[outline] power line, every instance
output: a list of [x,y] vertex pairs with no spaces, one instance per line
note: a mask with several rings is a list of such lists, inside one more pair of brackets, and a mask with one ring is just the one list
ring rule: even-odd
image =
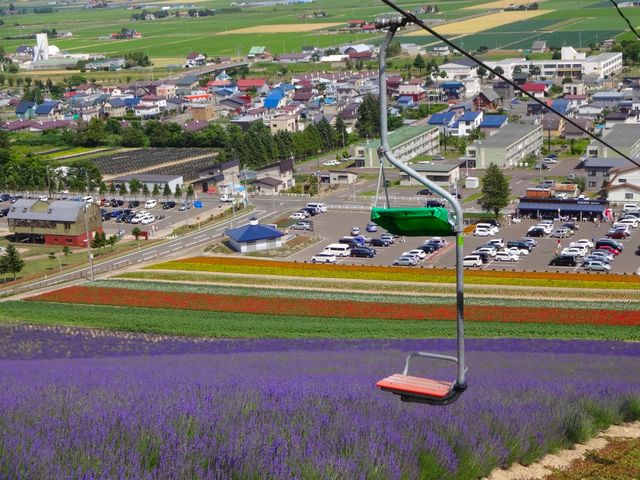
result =
[[[567,116],[553,108],[523,89],[518,85],[493,69],[477,58],[462,48],[457,46],[428,26],[414,14],[403,10],[389,0],[383,0],[381,1],[399,13],[407,21],[419,26],[444,43],[484,68],[535,102],[559,116],[585,134],[609,148],[623,158],[640,167],[640,163],[623,153],[619,150],[587,130]],[[375,21],[383,27],[386,27],[386,18],[380,18]]]

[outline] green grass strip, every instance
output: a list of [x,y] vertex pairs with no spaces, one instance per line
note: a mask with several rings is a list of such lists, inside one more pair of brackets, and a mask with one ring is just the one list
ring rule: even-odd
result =
[[[267,288],[252,286],[233,286],[171,282],[162,282],[127,280],[101,280],[94,282],[92,286],[138,290],[147,290],[169,292],[181,292],[190,293],[236,295],[249,297],[254,296],[277,298],[332,300],[339,300],[365,302],[376,302],[406,304],[437,304],[452,305],[456,303],[456,296],[418,295],[411,295],[359,292],[324,291],[303,289]],[[497,306],[539,307],[572,309],[578,306],[575,302],[568,302],[564,300],[531,299],[526,291],[519,290],[522,295],[528,298],[498,298],[468,297],[464,300],[466,305]],[[640,310],[640,303],[607,301],[601,302],[587,302],[580,304],[580,308],[586,308],[616,310]]]
[[[0,313],[0,321],[11,323],[15,322],[45,325],[58,325],[151,333],[229,338],[343,338],[352,339],[375,338],[437,338],[454,337],[456,333],[455,321],[412,321],[306,317],[302,316],[272,316],[256,314],[211,312],[201,311],[139,308],[129,307],[95,306],[12,301],[6,301]],[[602,339],[636,341],[640,340],[640,327],[516,323],[498,322],[467,322],[466,326],[466,337],[485,338],[513,338]]]

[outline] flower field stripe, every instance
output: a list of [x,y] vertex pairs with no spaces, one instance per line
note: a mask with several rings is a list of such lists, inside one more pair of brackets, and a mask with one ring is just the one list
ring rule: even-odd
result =
[[[176,271],[154,271],[144,270],[118,274],[105,281],[123,280],[149,280],[161,283],[207,284],[227,288],[256,287],[273,290],[292,288],[297,291],[316,292],[326,291],[347,293],[351,295],[364,293],[373,294],[385,294],[397,296],[409,295],[413,298],[427,296],[456,297],[456,289],[454,284],[420,284],[413,282],[394,282],[391,292],[386,282],[340,279],[271,277],[267,287],[262,278],[213,272],[199,273]],[[567,301],[585,301],[607,309],[640,309],[640,291],[627,289],[598,289],[559,288],[483,285],[473,285],[465,284],[465,302],[470,304],[482,300],[494,302],[518,300],[524,306],[540,306],[527,303],[532,302],[543,302],[548,306],[567,307]],[[557,302],[562,304],[555,305],[548,302]]]
[[[408,269],[399,267],[334,265],[273,261],[238,258],[212,257],[196,257],[157,264],[145,268],[152,269],[235,273],[250,275],[267,275],[334,278],[351,278],[355,279],[418,282],[455,283],[455,269],[419,268]],[[533,272],[478,270],[465,270],[465,283],[476,284],[514,285],[552,287],[609,288],[640,289],[640,280],[637,275],[572,273],[566,272]]]
[[[35,301],[140,307],[250,313],[272,315],[306,315],[316,317],[333,317],[375,319],[421,320],[454,320],[456,315],[455,305],[437,305],[395,304],[375,302],[361,302],[341,300],[330,301],[307,299],[286,299],[254,296],[250,297],[231,295],[157,291],[77,286],[73,286],[26,299]],[[640,315],[635,311],[624,311],[545,308],[468,306],[465,310],[465,320],[480,322],[506,322],[635,326],[640,325]]]
[[[351,339],[399,339],[452,338],[456,335],[455,320],[434,321],[394,320],[367,318],[314,317],[299,315],[267,315],[232,312],[216,312],[213,316],[210,310],[183,310],[178,313],[174,310],[165,308],[146,308],[26,301],[5,301],[0,310],[0,328],[15,324],[23,324],[28,326],[45,325],[66,330],[86,327],[100,330],[92,330],[97,338],[116,330],[131,336],[135,332],[180,336],[192,336],[199,339],[208,338],[223,339],[241,338],[249,340],[258,338]],[[466,322],[465,335],[469,338],[574,339],[640,342],[640,326],[507,322],[490,321],[486,322]],[[53,346],[39,343],[31,344],[9,343],[10,352],[0,351],[0,359],[12,351],[26,348],[40,353]],[[128,347],[127,343],[112,343],[109,348],[115,352]],[[65,343],[58,347],[64,356],[70,350]]]
[[[197,276],[190,274],[180,280],[173,277],[174,273],[152,272],[158,273],[161,280],[139,280],[147,277],[128,276],[114,279],[97,280],[90,285],[100,287],[171,292],[182,292],[212,294],[229,294],[231,286],[234,295],[245,296],[259,296],[285,298],[317,299],[330,301],[337,300],[353,300],[361,302],[369,301],[391,303],[430,304],[456,304],[455,288],[437,286],[422,286],[412,285],[413,289],[401,291],[395,283],[392,292],[386,287],[375,291],[349,290],[358,284],[339,281],[333,283],[321,282],[322,289],[317,280],[307,281],[295,281],[296,285],[285,283],[281,286],[274,280],[268,287],[254,282],[251,286],[220,283],[216,284],[213,279],[218,278],[210,275],[209,283],[201,282],[203,275]],[[547,307],[564,309],[572,308],[576,301],[587,301],[584,308],[596,308],[602,310],[640,310],[640,301],[629,300],[627,296],[638,297],[639,292],[629,292],[628,296],[619,291],[611,292],[585,292],[584,295],[591,295],[588,299],[573,290],[558,297],[546,297],[528,289],[511,289],[511,296],[504,295],[505,288],[486,287],[485,288],[465,289],[465,305],[540,307]],[[502,292],[503,296],[497,296],[497,292]],[[130,272],[146,274],[151,272]],[[567,303],[569,297],[573,302]]]

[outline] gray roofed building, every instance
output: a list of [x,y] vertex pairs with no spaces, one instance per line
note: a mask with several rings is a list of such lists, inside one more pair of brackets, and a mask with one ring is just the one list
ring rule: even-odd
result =
[[[613,146],[624,154],[632,158],[640,157],[640,124],[615,124],[611,129],[605,130],[603,139],[609,144]],[[607,158],[611,154],[617,157],[620,155],[612,151],[609,153],[609,148],[605,146],[599,141],[593,140],[587,148],[587,157],[600,157]]]
[[531,50],[533,53],[543,53],[547,51],[546,43],[548,43],[546,41],[542,40],[537,40],[539,41],[534,41],[532,45]]
[[529,153],[539,154],[542,146],[543,129],[542,125],[525,125],[507,124],[490,137],[482,140],[477,140],[466,148],[466,157],[471,161],[475,160],[476,168],[487,168],[492,162],[503,168],[507,168],[523,161]]
[[[86,243],[87,236],[86,231],[88,227],[90,239],[95,231],[102,231],[102,218],[99,208],[93,203],[88,204],[80,201],[46,201],[31,199],[20,199],[11,206],[7,215],[9,230],[16,235],[17,240],[38,235],[44,235],[46,245],[62,245],[81,246]],[[84,210],[85,204],[87,207],[86,218]],[[85,227],[85,217],[87,221],[87,227]]]
[[127,186],[127,190],[130,190],[130,186],[129,182],[133,179],[137,179],[143,186],[145,183],[151,192],[153,189],[154,185],[163,186],[167,184],[172,191],[175,191],[176,184],[182,186],[184,183],[182,176],[172,175],[162,175],[140,174],[128,174],[112,179],[112,181],[118,184],[124,183]]

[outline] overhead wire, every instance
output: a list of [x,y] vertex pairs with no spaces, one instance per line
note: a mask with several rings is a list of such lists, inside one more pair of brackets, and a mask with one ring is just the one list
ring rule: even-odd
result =
[[415,15],[402,9],[389,0],[382,0],[382,2],[396,11],[409,22],[419,26],[447,45],[460,53],[513,87],[518,91],[545,108],[559,116],[582,132],[610,149],[625,159],[639,167],[640,167],[640,162],[633,159],[594,134],[583,127],[569,117],[550,106],[525,90],[506,77],[490,67],[476,57],[438,33],[427,25]]

